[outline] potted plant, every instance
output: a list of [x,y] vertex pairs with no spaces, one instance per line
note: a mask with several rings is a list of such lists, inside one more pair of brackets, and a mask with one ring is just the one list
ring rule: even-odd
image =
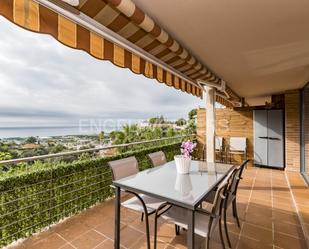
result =
[[177,173],[182,174],[188,174],[190,170],[191,162],[191,155],[193,151],[196,146],[196,143],[193,143],[193,142],[189,140],[184,142],[181,145],[181,155],[178,155],[174,156],[177,172]]

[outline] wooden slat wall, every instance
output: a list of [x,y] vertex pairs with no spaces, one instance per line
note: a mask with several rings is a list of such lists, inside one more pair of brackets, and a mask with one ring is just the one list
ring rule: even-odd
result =
[[285,147],[286,153],[286,170],[300,172],[300,91],[298,90],[290,91],[285,93],[285,133],[286,138],[285,142],[286,148]]
[[206,133],[206,113],[205,109],[198,109],[197,112],[197,147],[199,158],[203,158],[203,146],[205,145],[206,139],[205,135]]
[[[247,137],[247,159],[253,159],[253,110],[237,111],[230,109],[216,109],[216,132],[217,136],[224,137],[226,146],[228,146],[229,138],[232,137]],[[197,113],[197,126],[198,148],[200,154],[205,143],[206,119],[206,114],[205,109],[199,109]],[[233,158],[241,163],[242,158]]]
[[[286,170],[300,172],[300,94],[300,90],[293,90],[285,93],[284,99],[285,105],[285,156]],[[248,158],[253,160],[253,110],[236,111],[232,109],[217,109],[216,117],[217,135],[228,139],[230,136],[244,136],[248,138]],[[206,120],[206,113],[204,109],[198,109],[197,122],[198,148],[200,153],[205,142]],[[309,155],[309,145],[306,154]],[[305,138],[309,140],[309,136]]]

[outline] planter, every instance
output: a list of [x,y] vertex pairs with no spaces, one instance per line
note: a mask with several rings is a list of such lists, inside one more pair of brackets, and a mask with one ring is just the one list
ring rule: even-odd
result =
[[177,155],[175,156],[174,156],[177,172],[179,174],[188,174],[190,170],[191,163],[191,159],[190,157],[186,158],[181,155]]

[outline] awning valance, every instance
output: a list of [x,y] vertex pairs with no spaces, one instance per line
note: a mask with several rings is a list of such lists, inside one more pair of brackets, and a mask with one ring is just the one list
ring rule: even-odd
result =
[[[77,16],[85,16],[97,24],[107,28],[121,37],[162,62],[169,67],[162,67],[152,61],[148,60],[104,36],[95,30],[85,26],[70,17],[43,5],[41,0],[1,0],[0,13],[9,20],[22,27],[32,31],[51,35],[60,42],[72,48],[83,50],[95,57],[102,60],[108,60],[120,67],[127,68],[135,73],[144,75],[149,78],[153,78],[166,85],[200,97],[202,96],[202,89],[195,83],[197,79],[203,79],[214,83],[218,83],[222,80],[204,66],[193,56],[166,32],[162,29],[149,17],[144,13],[130,0],[80,0],[80,5],[74,8],[58,0],[52,0],[48,1],[72,13]],[[220,96],[217,96],[217,101],[229,107],[230,103]],[[227,91],[233,96],[238,97],[232,90],[227,87]]]

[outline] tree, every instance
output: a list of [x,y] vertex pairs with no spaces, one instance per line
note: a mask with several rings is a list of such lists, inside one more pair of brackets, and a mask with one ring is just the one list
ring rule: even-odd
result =
[[37,152],[36,154],[35,150],[25,150],[21,152],[21,158],[23,158],[37,156]]
[[159,122],[159,118],[158,117],[154,117],[149,119],[149,124],[158,124]]
[[188,115],[189,120],[187,124],[187,129],[190,134],[196,133],[196,123],[197,113],[197,109],[192,109],[188,114]]
[[133,125],[125,124],[122,131],[124,136],[124,141],[122,142],[127,143],[133,142],[139,139],[137,137],[138,135],[138,129],[137,125]]
[[48,154],[49,151],[45,148],[38,148],[40,149],[35,149],[35,154],[38,155],[44,155]]
[[4,144],[5,143],[0,143],[0,152],[8,152],[9,150],[8,145]]
[[162,134],[163,132],[161,128],[157,127],[153,130],[154,138],[155,139],[157,139],[162,138]]
[[195,119],[197,115],[197,109],[192,109],[188,114],[189,121],[190,120]]
[[50,148],[49,153],[56,154],[54,153],[59,153],[65,150],[66,148],[65,146],[61,144],[57,144],[57,145]]
[[120,144],[124,143],[125,136],[123,132],[121,131],[114,131],[110,133],[109,136],[113,144]]
[[187,122],[186,121],[184,118],[181,118],[179,119],[175,122],[177,126],[182,126],[186,125]]
[[111,131],[109,134],[109,138],[112,140],[114,140],[116,138],[117,132],[118,131]]
[[22,151],[20,157],[24,158],[25,157],[31,157],[35,156],[44,155],[48,154],[49,151],[47,149],[43,148],[39,148],[39,149],[26,150]]
[[154,117],[149,119],[149,123],[152,124],[164,124],[166,122],[162,114],[160,117]]
[[104,142],[104,140],[105,136],[104,131],[101,131],[99,134],[99,139],[100,143]]
[[194,119],[190,120],[189,120],[187,127],[187,131],[188,130],[190,134],[196,133],[196,123]]
[[30,137],[28,137],[25,141],[25,143],[30,144],[35,144],[37,142],[37,138],[32,136]]
[[19,152],[21,151],[15,150],[10,150],[9,153],[11,155],[12,159],[15,159],[19,157]]
[[170,128],[167,129],[167,134],[166,132],[167,136],[167,137],[171,137],[175,136],[175,132],[176,133],[174,129],[170,127]]
[[162,124],[166,123],[165,122],[165,120],[162,114],[159,119],[159,123]]

